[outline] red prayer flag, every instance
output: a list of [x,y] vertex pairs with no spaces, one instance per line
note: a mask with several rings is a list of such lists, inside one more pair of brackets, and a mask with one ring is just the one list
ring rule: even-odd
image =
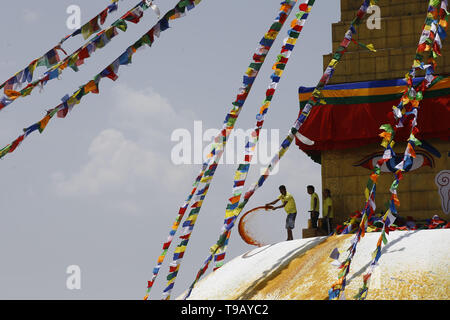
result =
[[102,24],[103,25],[107,17],[108,13],[108,8],[106,8],[99,14],[100,20],[100,24]]

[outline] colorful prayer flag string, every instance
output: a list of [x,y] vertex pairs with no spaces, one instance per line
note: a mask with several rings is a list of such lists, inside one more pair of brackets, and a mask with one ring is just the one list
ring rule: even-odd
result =
[[70,38],[74,37],[80,34],[83,36],[84,40],[87,40],[93,33],[97,32],[101,29],[99,25],[103,25],[107,18],[108,14],[118,9],[118,0],[110,0],[111,4],[103,10],[93,18],[76,30],[62,39],[59,43],[60,45]]
[[[263,126],[265,117],[268,111],[280,80],[288,62],[296,43],[315,1],[311,0],[301,3],[296,17],[291,23],[291,28],[287,31],[288,37],[283,41],[283,45],[275,63],[272,68],[275,72],[270,76],[271,82],[267,89],[265,98],[259,112],[256,116],[256,124],[245,147],[244,163],[240,164],[235,172],[232,194],[228,201],[225,212],[224,225],[225,226],[233,221],[232,217],[235,215],[235,210],[239,204],[244,186],[250,167],[252,158],[259,139],[259,133]],[[231,233],[231,228],[227,235],[224,246],[219,249],[213,258],[216,264],[214,270],[218,269],[223,265],[228,243]]]
[[363,286],[359,289],[358,294],[354,297],[357,299],[363,300],[367,297],[369,281],[372,274],[376,266],[381,255],[382,244],[386,245],[387,241],[386,234],[389,234],[389,228],[391,224],[395,221],[396,218],[391,212],[389,208],[383,217],[382,221],[383,227],[379,239],[378,239],[376,248],[372,255],[372,261],[369,266],[368,271],[363,277]]
[[108,14],[118,10],[118,0],[112,0],[110,5],[108,6],[87,23],[69,35],[65,37],[53,48],[44,55],[34,60],[25,68],[17,73],[2,84],[0,85],[0,89],[4,88],[5,97],[0,100],[0,111],[5,105],[9,104],[19,96],[17,93],[12,93],[8,96],[6,90],[15,91],[25,83],[29,83],[32,82],[34,73],[37,67],[42,66],[49,68],[60,62],[58,51],[62,51],[66,56],[67,54],[61,46],[63,42],[81,33],[81,29],[87,25],[92,25],[94,20],[97,28],[100,29],[99,25],[104,23]]
[[0,159],[4,157],[6,154],[11,153],[21,144],[28,135],[35,131],[43,132],[49,122],[55,114],[60,118],[64,118],[75,105],[80,103],[81,99],[89,93],[99,93],[99,83],[104,78],[109,78],[114,81],[118,78],[117,73],[121,65],[126,65],[132,63],[132,57],[137,50],[145,45],[151,46],[155,37],[159,37],[161,32],[169,29],[169,20],[173,20],[178,18],[184,16],[186,10],[192,10],[202,0],[180,0],[173,9],[168,12],[146,33],[133,44],[126,49],[123,53],[102,71],[87,83],[83,85],[77,90],[71,96],[67,95],[62,98],[62,103],[52,109],[48,110],[44,118],[32,125],[24,129],[24,133],[12,142],[0,150]]
[[227,115],[224,122],[223,127],[219,134],[215,137],[212,149],[208,156],[208,160],[204,164],[202,170],[207,167],[200,181],[203,187],[199,189],[194,197],[194,203],[191,207],[191,211],[183,224],[184,231],[180,238],[182,240],[175,250],[172,263],[170,265],[167,285],[163,292],[163,299],[170,300],[170,294],[173,288],[182,258],[186,249],[191,234],[194,228],[196,220],[201,209],[203,201],[206,196],[214,174],[224,150],[228,138],[233,128],[262,65],[279,32],[286,20],[297,0],[288,0],[282,2],[278,15],[268,31],[261,40],[255,54],[253,56],[253,61],[249,66],[243,78],[243,87],[239,89],[239,92],[233,105],[232,109]]
[[320,91],[329,81],[333,76],[335,68],[345,53],[347,48],[351,41],[353,34],[356,33],[354,26],[359,24],[364,16],[370,3],[370,0],[365,0],[358,13],[352,22],[350,27],[346,34],[344,39],[337,50],[313,92],[311,97],[294,123],[285,139],[283,141],[278,151],[257,181],[249,189],[244,195],[244,197],[235,210],[235,215],[230,218],[230,221],[227,221],[219,238],[215,245],[210,248],[210,254],[206,259],[197,274],[195,279],[189,288],[184,298],[187,299],[195,286],[207,269],[214,256],[226,243],[228,234],[237,218],[254,193],[262,186],[278,163],[284,155],[295,138],[300,128],[309,116],[311,109],[315,106],[320,105]]
[[[109,28],[103,30],[99,27],[98,20],[103,24],[107,13],[117,10],[117,1],[115,1],[89,22],[81,27],[78,32],[82,33],[86,39],[94,33],[100,30],[92,39],[61,61],[57,50],[61,50],[67,55],[61,47],[62,42],[68,39],[69,36],[65,38],[54,48],[48,52],[42,57],[31,62],[28,67],[21,71],[1,85],[0,89],[4,87],[4,96],[0,98],[0,111],[20,97],[25,97],[31,94],[36,87],[42,88],[51,80],[58,79],[65,69],[69,67],[77,73],[78,67],[84,64],[85,59],[89,58],[96,50],[105,47],[114,37],[118,35],[117,28],[125,32],[127,28],[126,20],[127,21],[137,24],[144,15],[144,11],[155,6],[147,0],[142,0],[120,18],[111,24]],[[38,79],[32,82],[33,74],[37,66],[45,66],[49,69]],[[27,86],[20,90],[18,88],[27,81]]]
[[[395,155],[391,147],[391,143],[387,143],[387,140],[392,139],[396,129],[408,125],[412,126],[402,161],[395,167],[397,170],[394,174],[395,178],[390,188],[391,197],[387,211],[382,220],[384,226],[377,243],[370,266],[367,273],[363,277],[363,284],[354,298],[362,300],[366,298],[368,293],[370,278],[381,256],[381,250],[382,244],[386,245],[387,241],[386,234],[389,234],[389,227],[394,221],[396,217],[397,211],[396,207],[401,205],[397,195],[397,191],[400,181],[403,177],[403,172],[412,165],[412,158],[416,158],[415,147],[422,143],[416,137],[419,131],[417,127],[417,120],[420,103],[426,90],[430,88],[435,82],[440,80],[434,74],[436,64],[434,58],[441,55],[442,41],[445,37],[445,31],[447,27],[448,12],[447,9],[447,0],[440,1],[430,1],[424,27],[420,38],[412,68],[406,76],[407,87],[398,105],[393,107],[393,114],[396,124],[393,130],[390,125],[383,125],[389,130],[379,135],[383,137],[382,147],[385,146],[385,155],[383,158],[386,162]],[[426,70],[426,75],[423,81],[416,86],[412,86],[415,74],[418,69]],[[429,54],[427,64],[424,64],[424,54]]]
[[185,201],[180,208],[178,214],[174,223],[173,224],[166,242],[164,242],[162,250],[163,250],[159,257],[158,256],[157,265],[154,267],[153,272],[152,279],[148,281],[147,290],[145,297],[144,295],[144,300],[148,300],[150,292],[156,279],[162,264],[163,264],[166,255],[174,238],[179,226],[188,207],[190,202],[196,191],[199,183],[206,169],[207,165],[204,165],[202,170],[195,180],[192,190]]

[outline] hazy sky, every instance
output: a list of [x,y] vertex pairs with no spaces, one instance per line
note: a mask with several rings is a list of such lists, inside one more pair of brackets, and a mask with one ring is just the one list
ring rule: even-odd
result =
[[[241,84],[243,75],[258,43],[278,13],[280,0],[205,0],[181,19],[171,22],[171,28],[161,34],[152,47],[136,53],[131,65],[121,67],[118,81],[102,80],[99,95],[90,94],[64,119],[54,118],[43,133],[31,134],[17,150],[0,161],[2,208],[0,218],[0,299],[142,299],[146,286],[179,207],[183,203],[200,168],[199,164],[175,165],[170,154],[177,143],[170,139],[175,130],[184,130],[194,135],[194,121],[201,121],[202,130],[220,128]],[[26,1],[2,1],[0,5],[0,78],[2,82],[57,44],[60,39],[71,32],[66,25],[68,7],[73,4],[80,6],[83,24],[104,8],[110,1],[64,0]],[[265,122],[265,128],[279,133],[279,141],[272,141],[276,149],[298,115],[298,86],[315,86],[322,73],[323,55],[331,52],[331,24],[340,18],[339,0],[324,0],[316,2],[288,64]],[[149,9],[139,24],[128,23],[128,30],[119,34],[106,47],[95,52],[77,72],[67,69],[59,80],[50,81],[41,93],[37,88],[29,97],[21,98],[0,112],[0,142],[1,148],[17,137],[23,129],[41,119],[47,110],[56,106],[65,94],[70,94],[102,70],[155,24],[158,17]],[[189,286],[207,255],[209,247],[215,243],[222,226],[226,203],[231,194],[233,178],[237,163],[219,166],[187,249],[172,296],[176,297]],[[284,183],[296,199],[298,212],[294,237],[301,238],[301,228],[306,227],[309,199],[305,185],[312,184],[321,189],[320,168],[293,144],[281,162],[279,172],[268,180],[247,205],[247,209],[269,202],[278,196],[278,186]],[[285,37],[292,14],[273,47],[235,127],[246,130],[252,127],[270,81],[271,67]],[[234,230],[228,250],[227,260],[251,249]],[[77,264],[81,270],[81,290],[68,290],[66,267]],[[277,220],[267,226],[266,232],[278,234],[280,242],[286,239],[283,210],[274,213]],[[170,252],[149,298],[159,299],[166,282]],[[139,1],[122,0],[118,11],[107,18],[106,27]],[[70,54],[85,42],[79,36],[66,42],[62,47]],[[162,13],[173,7],[178,0],[156,0]],[[246,188],[259,176],[259,164],[253,166],[248,178]],[[41,75],[46,70],[40,67],[37,74]]]

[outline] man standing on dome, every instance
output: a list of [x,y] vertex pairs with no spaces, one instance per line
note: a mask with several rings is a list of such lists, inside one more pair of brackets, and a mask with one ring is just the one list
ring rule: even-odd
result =
[[307,189],[307,193],[311,195],[311,199],[310,210],[309,209],[312,226],[312,228],[318,229],[319,207],[319,198],[315,190],[314,186],[308,184]]
[[[286,187],[282,184],[279,188],[281,194],[277,199],[271,202],[266,204],[266,209],[270,209],[274,210],[284,208],[287,215],[286,222],[285,226],[287,231],[287,241],[293,240],[293,235],[292,230],[295,225],[295,221],[297,212],[295,200],[291,194],[287,192]],[[282,205],[275,207],[272,206],[280,200],[282,201]]]

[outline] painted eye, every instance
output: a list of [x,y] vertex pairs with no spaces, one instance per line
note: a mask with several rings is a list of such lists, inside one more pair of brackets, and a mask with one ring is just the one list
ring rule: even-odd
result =
[[[411,159],[413,160],[411,164],[405,168],[404,167],[405,172],[413,171],[418,169],[424,166],[434,167],[434,160],[432,156],[428,152],[422,151],[416,151],[416,158]],[[378,152],[370,155],[353,164],[353,166],[360,166],[372,170],[375,168],[377,161],[382,158],[383,153]],[[403,154],[397,154],[386,162],[380,168],[381,172],[396,172],[395,166],[401,162],[403,158]]]

